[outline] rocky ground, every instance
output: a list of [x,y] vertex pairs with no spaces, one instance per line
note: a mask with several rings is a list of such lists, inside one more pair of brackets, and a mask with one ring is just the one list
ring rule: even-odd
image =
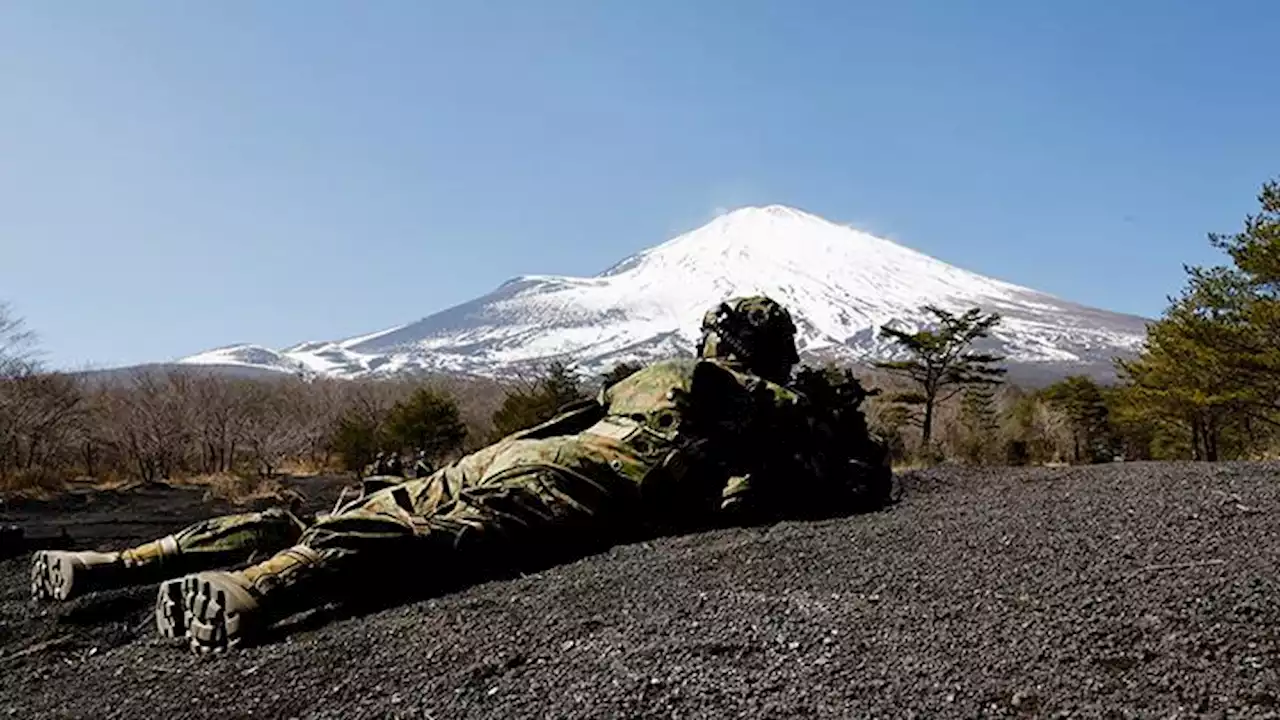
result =
[[[901,505],[875,515],[678,537],[623,547],[531,576],[491,583],[378,613],[301,629],[278,643],[223,656],[196,657],[153,639],[149,616],[154,587],[110,593],[51,609],[28,604],[25,559],[0,562],[0,713],[20,718],[459,718],[1240,717],[1280,717],[1280,595],[1276,593],[1280,554],[1280,464],[1117,464],[1084,468],[971,470],[943,469],[907,475]],[[159,490],[11,507],[0,516],[37,529],[64,522],[78,539],[114,546],[171,531],[211,509],[192,491]],[[331,503],[337,482],[302,484],[317,504]]]

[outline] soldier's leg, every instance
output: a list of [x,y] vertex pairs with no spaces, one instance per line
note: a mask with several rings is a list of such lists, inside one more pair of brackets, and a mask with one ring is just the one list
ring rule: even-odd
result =
[[254,555],[268,555],[294,544],[306,528],[305,522],[283,508],[266,511],[223,516],[196,523],[165,537],[119,551],[42,551],[34,554],[31,569],[31,593],[34,600],[66,600],[93,591],[133,585],[149,584],[188,573],[251,561]]
[[505,464],[478,486],[457,489],[456,495],[442,499],[434,497],[428,512],[423,513],[411,483],[373,495],[367,503],[318,520],[294,546],[261,563],[236,572],[206,572],[183,578],[183,589],[189,642],[196,651],[220,650],[252,641],[255,634],[279,619],[329,600],[353,600],[362,595],[405,591],[407,580],[417,590],[463,575],[469,579],[479,571],[518,566],[538,558],[582,555],[607,546],[627,531],[635,518],[637,484],[616,473],[601,473],[598,478],[552,462],[524,462],[513,465]]

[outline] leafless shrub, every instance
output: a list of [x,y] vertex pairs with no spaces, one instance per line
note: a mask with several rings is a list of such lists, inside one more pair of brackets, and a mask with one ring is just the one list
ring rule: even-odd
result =
[[172,483],[179,486],[204,487],[203,500],[207,502],[213,500],[221,500],[236,505],[242,505],[261,500],[269,500],[285,503],[293,499],[297,494],[286,487],[279,479],[259,476],[249,476],[226,472],[194,476]]
[[189,375],[177,371],[163,372],[141,370],[133,373],[126,386],[109,389],[103,398],[104,439],[144,482],[153,482],[170,477],[188,468],[195,436],[194,383]]
[[294,381],[284,381],[277,383],[253,383],[242,390],[242,437],[259,474],[264,477],[275,477],[281,463],[288,458],[301,456],[307,449],[305,426],[305,387]]
[[34,332],[26,328],[24,320],[14,314],[8,303],[0,302],[0,379],[14,378],[32,374],[38,370],[37,353],[37,338]]

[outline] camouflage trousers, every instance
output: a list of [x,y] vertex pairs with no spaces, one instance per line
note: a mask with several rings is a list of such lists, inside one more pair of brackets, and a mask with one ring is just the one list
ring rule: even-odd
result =
[[637,523],[639,484],[649,465],[623,445],[601,438],[572,436],[505,441],[485,448],[423,478],[407,479],[365,494],[308,523],[283,510],[217,517],[188,527],[174,536],[181,554],[204,569],[259,560],[299,544],[319,552],[323,574],[334,591],[386,589],[394,585],[440,584],[496,569],[518,567],[571,555],[580,555],[615,542]]
[[292,513],[282,509],[270,509],[265,511],[227,515],[208,519],[191,525],[158,542],[151,542],[125,551],[131,565],[144,566],[163,559],[165,567],[181,572],[227,567],[256,561],[293,545],[299,540],[309,524]]

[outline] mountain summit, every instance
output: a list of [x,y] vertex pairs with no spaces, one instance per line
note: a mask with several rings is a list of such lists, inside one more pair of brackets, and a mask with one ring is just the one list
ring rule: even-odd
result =
[[1109,366],[1112,356],[1132,353],[1145,337],[1145,319],[1082,306],[1029,289],[965,271],[900,245],[788,206],[737,208],[703,226],[633,256],[594,277],[520,276],[479,297],[409,324],[345,340],[305,343],[278,352],[252,344],[226,347],[185,358],[180,363],[248,366],[349,377],[417,370],[498,375],[527,364],[557,358],[571,361],[587,372],[600,372],[620,361],[643,361],[692,352],[703,313],[728,296],[767,294],[786,305],[798,323],[801,354],[853,361],[889,357],[894,350],[877,336],[879,325],[894,321],[910,329],[928,322],[919,308],[928,302],[959,313],[975,305],[1005,317],[990,345],[1013,362],[1072,371]]

